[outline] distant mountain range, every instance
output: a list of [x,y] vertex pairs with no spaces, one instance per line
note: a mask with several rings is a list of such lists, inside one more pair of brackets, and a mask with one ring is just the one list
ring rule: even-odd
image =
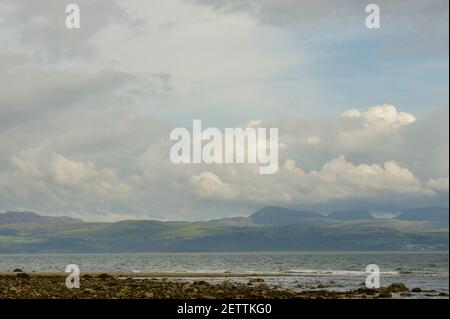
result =
[[9,212],[0,214],[0,253],[76,253],[125,252],[154,252],[231,251],[377,251],[396,250],[401,251],[448,250],[448,221],[449,209],[442,207],[419,208],[405,211],[393,219],[376,219],[367,210],[357,210],[337,211],[326,216],[321,214],[307,211],[300,211],[269,205],[250,216],[200,222],[167,222],[143,220],[132,220],[113,223],[93,223],[74,218],[41,216],[31,212]]
[[449,222],[449,209],[442,207],[429,207],[425,208],[421,208],[411,209],[403,212],[395,218],[402,220],[409,221],[432,221]]
[[370,220],[371,219],[375,219],[375,217],[367,210],[346,210],[342,211],[337,211],[327,215],[328,218],[336,220],[361,220],[366,219]]
[[325,216],[313,212],[305,211],[298,211],[286,208],[274,206],[268,206],[256,212],[250,216],[252,222],[258,225],[271,226],[279,226],[286,225],[303,223],[307,221],[314,221],[321,220],[325,218]]
[[32,212],[7,212],[0,215],[0,225],[4,224],[27,223],[42,223],[52,225],[78,224],[85,222],[81,219],[77,219],[69,217],[57,217],[41,216],[36,214]]

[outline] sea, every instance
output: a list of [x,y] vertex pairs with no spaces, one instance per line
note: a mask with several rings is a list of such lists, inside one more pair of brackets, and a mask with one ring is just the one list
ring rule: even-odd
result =
[[[198,278],[189,278],[189,273],[209,273],[217,275],[243,274],[263,276],[266,283],[277,287],[302,290],[327,289],[335,291],[345,291],[362,287],[367,279],[366,266],[377,265],[380,271],[380,285],[385,286],[395,282],[402,282],[410,288],[421,288],[425,297],[429,291],[449,294],[449,252],[443,252],[279,252],[256,252],[254,253],[170,253],[120,254],[32,254],[0,255],[0,272],[9,272],[16,268],[29,272],[64,272],[68,264],[77,264],[82,272],[121,272],[136,273],[169,272],[186,274],[186,278],[170,280],[198,280]],[[219,277],[205,277],[211,282],[224,280]],[[249,281],[245,276],[231,279],[237,281]]]

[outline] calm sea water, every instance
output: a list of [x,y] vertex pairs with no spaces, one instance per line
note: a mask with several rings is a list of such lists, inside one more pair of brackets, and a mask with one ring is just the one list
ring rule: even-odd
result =
[[[68,264],[78,264],[82,272],[185,272],[218,273],[246,273],[277,274],[266,278],[267,283],[297,289],[313,289],[319,284],[327,285],[331,290],[344,290],[358,288],[365,280],[366,276],[365,269],[368,264],[377,264],[381,270],[381,285],[386,286],[393,282],[404,282],[409,288],[419,287],[426,290],[431,290],[449,293],[449,257],[448,252],[396,253],[371,253],[162,253],[140,254],[73,254],[69,255],[55,254],[21,255],[0,255],[0,272],[4,272],[19,268],[31,272],[62,272]],[[236,280],[246,280],[244,277]]]

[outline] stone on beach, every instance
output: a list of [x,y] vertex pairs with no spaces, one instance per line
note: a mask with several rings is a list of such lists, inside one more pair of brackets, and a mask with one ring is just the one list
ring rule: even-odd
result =
[[[65,274],[52,274],[26,273],[22,272],[15,275],[7,274],[0,274],[0,299],[32,298],[55,299],[69,298],[76,299],[345,299],[376,298],[389,298],[393,296],[389,290],[403,290],[406,286],[398,284],[377,290],[372,290],[361,288],[357,290],[341,291],[315,290],[300,290],[277,287],[263,282],[260,278],[249,278],[259,284],[248,286],[246,282],[231,282],[227,280],[213,282],[205,280],[198,280],[190,283],[188,278],[180,280],[165,280],[161,278],[150,280],[139,278],[116,277],[111,274],[106,274],[107,276],[92,275],[81,278],[81,289],[68,289],[65,285]],[[403,291],[402,297],[407,297],[407,291]],[[439,295],[436,291],[434,296]]]

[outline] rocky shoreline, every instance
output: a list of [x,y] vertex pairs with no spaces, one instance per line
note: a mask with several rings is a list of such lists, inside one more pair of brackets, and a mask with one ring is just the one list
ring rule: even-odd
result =
[[[332,291],[325,289],[305,290],[299,291],[267,285],[262,277],[249,278],[247,282],[233,282],[226,278],[219,283],[213,284],[203,280],[195,280],[191,282],[182,280],[175,282],[171,276],[152,278],[142,278],[130,277],[117,274],[85,274],[81,276],[81,285],[79,289],[68,289],[65,284],[65,274],[33,273],[18,272],[0,274],[0,299],[341,299],[412,298],[424,296],[424,292],[419,288],[410,289],[401,283],[395,283],[387,287],[376,289],[361,288],[344,292]],[[433,292],[428,292],[424,297],[435,298],[448,298],[448,294]]]

